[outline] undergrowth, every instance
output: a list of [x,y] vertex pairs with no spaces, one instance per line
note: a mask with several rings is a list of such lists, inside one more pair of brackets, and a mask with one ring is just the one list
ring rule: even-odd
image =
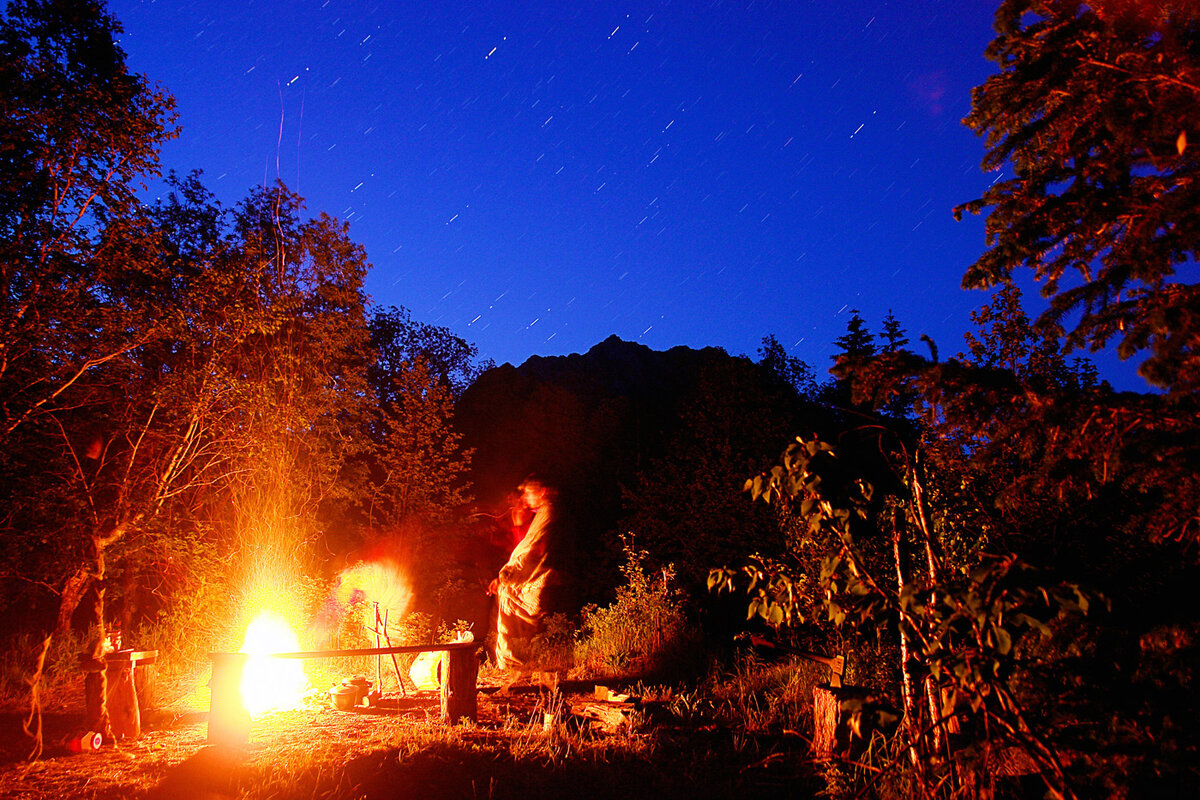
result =
[[575,675],[600,678],[612,676],[681,676],[693,672],[703,661],[699,632],[689,620],[686,595],[676,580],[674,567],[668,564],[654,569],[649,568],[649,552],[637,549],[628,537],[623,542],[626,559],[620,570],[626,582],[617,588],[615,600],[608,606],[591,605],[584,608],[574,647]]

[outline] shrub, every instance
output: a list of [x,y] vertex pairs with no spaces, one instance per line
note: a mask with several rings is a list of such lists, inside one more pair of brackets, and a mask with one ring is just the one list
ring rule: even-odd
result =
[[626,560],[621,570],[626,582],[617,589],[615,602],[603,608],[592,605],[585,607],[574,650],[576,670],[581,676],[596,677],[629,676],[660,676],[680,673],[697,665],[699,635],[688,619],[685,594],[676,582],[674,567],[669,565],[653,570],[648,568],[649,554],[634,547],[630,539],[625,537],[623,548]]

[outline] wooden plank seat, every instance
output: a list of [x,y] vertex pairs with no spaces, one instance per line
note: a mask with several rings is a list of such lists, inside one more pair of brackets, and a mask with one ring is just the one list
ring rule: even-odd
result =
[[[446,652],[446,660],[440,687],[440,717],[443,723],[454,724],[464,719],[477,722],[477,681],[478,663],[475,655],[478,645],[472,641],[455,643],[309,651],[270,654],[270,658],[289,659],[302,659],[388,655],[405,653]],[[241,677],[248,655],[244,653],[210,653],[213,666],[209,722],[209,742],[239,745],[248,741],[249,717],[240,697]]]

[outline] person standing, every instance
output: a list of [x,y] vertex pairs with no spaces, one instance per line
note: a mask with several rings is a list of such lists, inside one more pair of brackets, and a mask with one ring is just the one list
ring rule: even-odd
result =
[[520,674],[531,669],[533,639],[541,632],[545,617],[553,611],[563,578],[553,559],[561,545],[555,506],[556,492],[538,479],[532,477],[525,480],[520,487],[525,505],[532,511],[533,516],[526,534],[514,548],[507,561],[489,587],[489,593],[498,597],[497,633],[495,653],[498,668]]

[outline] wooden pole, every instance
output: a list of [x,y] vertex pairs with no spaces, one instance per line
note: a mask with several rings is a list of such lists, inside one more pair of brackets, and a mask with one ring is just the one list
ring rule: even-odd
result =
[[414,653],[434,651],[454,651],[459,650],[474,651],[477,646],[474,642],[456,642],[454,643],[418,645],[409,645],[373,648],[337,649],[332,650],[289,652],[268,654],[269,657],[278,658],[298,659],[336,657],[369,656],[379,654],[384,655],[394,653]]
[[[406,689],[403,682],[397,659],[395,654],[389,654],[392,661],[401,695],[403,697],[407,697]],[[384,613],[383,632],[384,639],[388,646],[391,646],[390,636],[387,630],[389,609],[385,609]]]
[[462,643],[469,646],[450,648],[444,661],[444,671],[442,676],[440,697],[441,705],[441,719],[444,723],[452,725],[464,719],[477,722],[477,710],[476,685],[478,665],[475,654],[474,643]]
[[[376,600],[374,603],[375,629],[375,643],[377,650],[381,645],[380,628],[382,624],[379,608],[379,604]],[[377,653],[375,657],[376,667],[376,679],[375,683],[377,691],[382,691],[381,672],[381,655]]]

